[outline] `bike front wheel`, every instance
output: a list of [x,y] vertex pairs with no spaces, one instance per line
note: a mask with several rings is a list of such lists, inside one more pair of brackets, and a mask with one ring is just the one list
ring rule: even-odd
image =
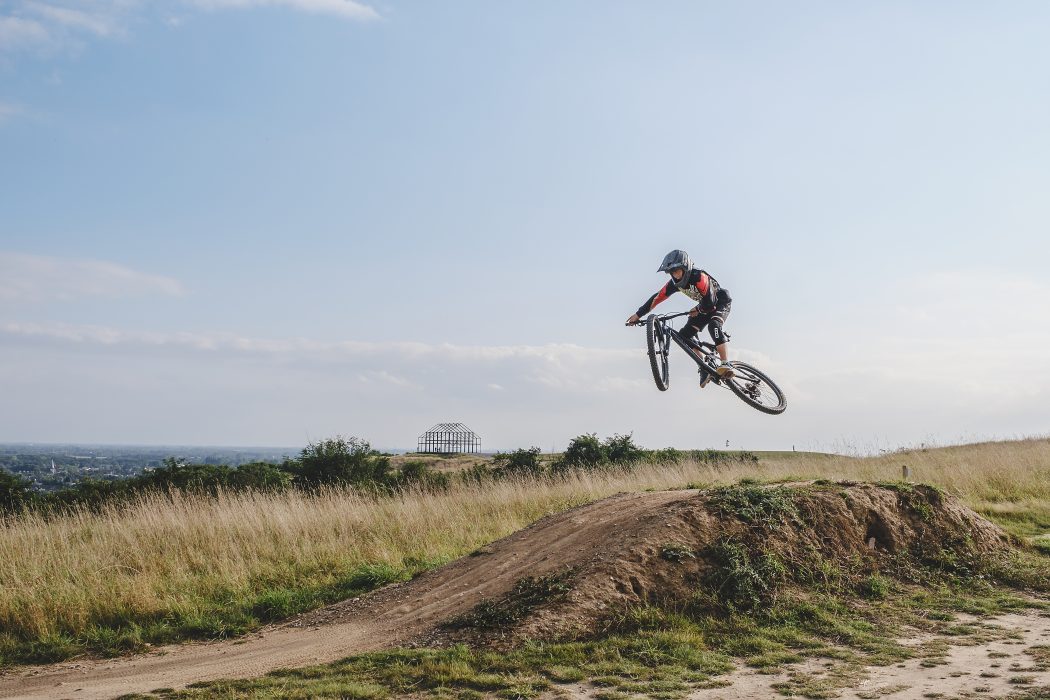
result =
[[730,362],[735,374],[731,379],[723,380],[736,395],[747,404],[760,411],[770,414],[781,414],[786,408],[786,399],[782,390],[766,375],[752,366],[741,362]]
[[647,348],[654,380],[658,389],[665,392],[669,387],[669,369],[668,352],[670,339],[663,326],[655,321],[655,317],[651,316],[646,321]]

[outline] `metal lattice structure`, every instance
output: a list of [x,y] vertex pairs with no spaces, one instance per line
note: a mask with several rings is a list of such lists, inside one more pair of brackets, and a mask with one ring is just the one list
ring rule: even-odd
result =
[[477,453],[480,449],[480,437],[461,423],[439,423],[418,438],[417,452],[446,454],[455,453]]

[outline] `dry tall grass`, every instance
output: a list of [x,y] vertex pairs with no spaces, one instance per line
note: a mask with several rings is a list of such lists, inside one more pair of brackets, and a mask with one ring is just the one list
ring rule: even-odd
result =
[[980,512],[1033,516],[1042,526],[1050,526],[1050,440],[1029,440],[898,453],[875,458],[820,457],[770,458],[755,464],[710,465],[696,462],[642,467],[630,473],[580,474],[562,481],[511,481],[459,487],[440,495],[406,493],[396,497],[376,497],[335,490],[318,494],[225,494],[218,497],[149,496],[129,506],[48,519],[29,514],[0,521],[0,628],[28,640],[57,632],[75,635],[92,626],[113,624],[113,620],[155,619],[205,608],[270,589],[321,581],[364,564],[385,563],[400,567],[408,562],[453,559],[519,529],[543,515],[623,491],[676,488],[692,483],[731,483],[745,477],[762,479],[817,478],[882,481],[899,479],[903,463],[909,465],[915,480],[937,485],[958,495]]

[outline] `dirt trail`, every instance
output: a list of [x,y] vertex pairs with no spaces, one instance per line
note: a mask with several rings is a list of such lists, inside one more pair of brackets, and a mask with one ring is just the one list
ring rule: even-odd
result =
[[130,658],[76,661],[14,670],[0,676],[0,698],[107,698],[122,694],[183,687],[191,683],[222,678],[255,677],[277,669],[329,662],[357,653],[393,646],[417,637],[438,623],[467,611],[483,600],[507,594],[522,577],[541,575],[609,557],[610,538],[617,540],[617,550],[630,546],[628,534],[642,521],[649,522],[661,518],[666,506],[694,497],[697,491],[623,494],[541,519],[533,525],[481,550],[476,556],[465,557],[406,584],[391,586],[366,597],[338,603],[241,639],[212,643],[175,645]]
[[[920,700],[939,697],[952,698],[979,696],[1001,698],[1015,692],[1033,688],[1050,689],[1050,671],[1041,666],[1033,667],[1033,658],[1024,654],[1025,649],[1050,642],[1050,618],[1044,613],[1031,611],[1026,613],[1013,613],[980,622],[1012,633],[1010,637],[976,644],[957,637],[940,637],[944,641],[952,645],[942,664],[932,667],[924,666],[921,659],[913,659],[904,663],[866,668],[853,685],[838,691],[840,700],[857,700],[886,697],[895,700]],[[692,692],[687,700],[744,700],[781,695],[771,687],[801,673],[820,681],[831,665],[826,659],[814,659],[788,666],[782,672],[770,675],[743,667],[721,679],[732,683],[729,687]],[[580,687],[574,695],[581,700],[593,698],[595,689]],[[937,635],[919,635],[912,643],[934,639]],[[968,617],[959,615],[960,622]]]
[[381,645],[381,641],[366,624],[344,623],[325,627],[304,629],[286,628],[271,630],[241,639],[215,643],[168,646],[151,653],[128,658],[71,662],[33,668],[0,678],[0,698],[109,698],[127,693],[146,692],[160,688],[178,688],[197,681],[259,676],[280,667],[294,667],[337,660],[353,652],[370,650]]

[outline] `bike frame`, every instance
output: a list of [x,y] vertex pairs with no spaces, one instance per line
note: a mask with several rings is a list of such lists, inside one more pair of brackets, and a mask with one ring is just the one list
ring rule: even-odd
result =
[[[711,343],[703,341],[698,341],[691,343],[682,337],[678,331],[669,324],[671,320],[683,316],[687,316],[691,312],[687,311],[682,313],[659,315],[654,317],[654,321],[661,327],[661,331],[675,342],[698,366],[702,374],[710,376],[711,380],[718,384],[723,385],[722,379],[714,369],[713,358],[716,353],[716,346]],[[669,353],[670,345],[667,345],[664,354]]]

